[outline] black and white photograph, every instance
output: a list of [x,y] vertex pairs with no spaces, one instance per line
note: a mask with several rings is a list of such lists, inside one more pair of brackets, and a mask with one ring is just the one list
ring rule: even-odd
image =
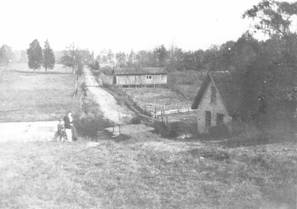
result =
[[0,209],[297,209],[297,0],[54,0],[0,0]]

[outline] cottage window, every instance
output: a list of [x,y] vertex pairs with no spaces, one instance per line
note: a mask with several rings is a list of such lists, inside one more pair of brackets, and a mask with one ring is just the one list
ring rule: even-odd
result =
[[218,126],[223,124],[224,122],[224,114],[217,113],[216,118],[216,125]]
[[216,89],[213,85],[211,88],[211,101],[210,102],[215,104],[216,102],[217,97],[216,93]]

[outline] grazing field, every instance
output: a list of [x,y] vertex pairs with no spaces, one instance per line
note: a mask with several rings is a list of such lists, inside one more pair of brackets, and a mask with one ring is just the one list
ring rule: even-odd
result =
[[56,119],[64,115],[66,111],[74,108],[77,104],[75,100],[73,100],[74,86],[74,77],[70,69],[58,65],[52,70],[45,71],[44,69],[34,71],[28,68],[26,64],[15,64],[0,68],[0,96],[1,100],[0,109],[0,121],[4,122],[13,121],[30,121],[51,120]]
[[169,72],[168,77],[168,86],[173,90],[183,95],[188,99],[191,101],[194,99],[199,89],[204,77],[205,73],[206,72],[199,72],[191,70],[188,70],[184,71],[179,71]]
[[161,139],[150,133],[144,133],[120,142],[116,142],[105,136],[100,137],[98,142],[79,141],[75,143],[39,142],[17,143],[2,143],[0,147],[0,208],[46,208],[50,209],[71,208],[83,209],[94,208],[110,208],[137,209],[141,208],[164,209],[182,208],[187,209],[201,208],[240,209],[249,208],[254,209],[263,208],[261,209],[295,208],[296,201],[297,165],[296,144],[276,145],[269,145],[254,147],[229,149],[196,142],[177,142]]

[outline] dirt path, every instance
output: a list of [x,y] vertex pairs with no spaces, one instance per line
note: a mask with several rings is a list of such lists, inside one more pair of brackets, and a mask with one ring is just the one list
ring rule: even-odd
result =
[[116,124],[125,124],[130,120],[131,120],[134,115],[134,113],[126,107],[124,106],[120,106],[112,95],[106,91],[102,88],[100,86],[88,68],[84,68],[84,70],[85,82],[89,92],[94,96],[94,100],[99,104],[101,110],[102,110],[104,118],[107,119]]

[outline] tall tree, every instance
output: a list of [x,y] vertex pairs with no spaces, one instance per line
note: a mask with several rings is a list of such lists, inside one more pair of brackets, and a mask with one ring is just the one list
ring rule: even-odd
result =
[[123,52],[118,52],[120,53],[116,53],[116,56],[115,54],[117,64],[119,67],[123,67],[125,66],[127,61],[126,54]]
[[14,54],[11,48],[12,47],[8,47],[10,46],[4,44],[0,49],[0,64],[2,64],[6,65],[12,61],[14,57]]
[[158,65],[158,66],[163,67],[166,65],[168,57],[169,57],[169,54],[164,45],[162,45],[160,46],[156,48],[155,47],[154,54],[154,55],[157,61]]
[[156,64],[153,53],[150,51],[148,51],[142,50],[138,52],[136,56],[136,63],[138,66],[147,67],[155,66]]
[[247,88],[250,94],[244,96],[247,97],[254,98],[255,101],[260,96],[266,105],[266,110],[267,114],[263,118],[268,118],[268,121],[280,121],[281,116],[283,120],[291,120],[294,112],[297,106],[297,101],[295,96],[296,92],[294,92],[296,85],[297,74],[296,69],[297,64],[296,59],[297,38],[296,34],[292,32],[292,23],[296,20],[297,12],[297,2],[292,2],[269,0],[262,0],[262,1],[245,12],[243,16],[245,18],[250,18],[254,21],[255,31],[259,31],[268,35],[270,39],[261,44],[260,51],[256,57],[255,61],[250,66],[246,72],[244,81],[249,83],[250,88]]
[[173,70],[182,70],[184,67],[183,63],[184,53],[182,50],[182,49],[174,47],[173,45],[170,50],[169,57],[168,69]]
[[113,64],[114,64],[114,55],[112,51],[112,50],[109,49],[107,55],[108,63]]
[[81,74],[80,70],[80,66],[84,65],[83,64],[83,58],[80,52],[80,50],[75,47],[73,43],[71,46],[67,47],[67,48],[65,51],[64,49],[64,53],[61,59],[61,64],[65,65],[63,66],[71,67],[74,74],[79,75]]
[[43,58],[42,51],[42,49],[40,45],[38,40],[36,39],[30,43],[29,49],[27,49],[28,63],[29,68],[34,69],[39,69],[41,67]]
[[291,33],[290,27],[293,21],[297,14],[297,2],[293,2],[291,3],[284,1],[266,0],[262,0],[262,1],[245,12],[243,15],[244,18],[252,18],[254,22],[255,29],[264,32],[270,36],[277,35],[284,37]]
[[79,50],[78,47],[77,49],[73,43],[71,46],[69,46],[65,51],[64,49],[64,54],[62,57],[60,62],[65,66],[70,67],[72,68],[72,72],[76,75],[75,86],[75,91],[74,95],[76,95],[78,91],[79,83],[79,78],[81,74],[82,76],[84,65],[85,64],[89,64],[84,62],[84,58],[86,55],[86,51],[84,50]]
[[134,66],[136,61],[136,55],[134,51],[132,50],[131,50],[128,56],[128,60],[127,65],[130,66]]
[[54,53],[49,44],[48,40],[46,40],[44,45],[43,54],[43,66],[45,69],[46,71],[49,67],[49,69],[53,69],[55,64],[55,57]]

